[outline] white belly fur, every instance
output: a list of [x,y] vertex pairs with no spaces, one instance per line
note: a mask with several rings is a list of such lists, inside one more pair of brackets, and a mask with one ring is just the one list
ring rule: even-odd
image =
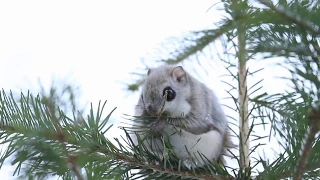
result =
[[221,134],[217,131],[213,130],[203,134],[199,135],[195,135],[176,127],[169,125],[164,128],[165,129],[165,133],[169,138],[170,142],[174,147],[174,151],[177,156],[182,160],[191,158],[186,149],[186,147],[191,154],[191,156],[195,161],[198,160],[197,166],[202,166],[204,163],[199,153],[204,155],[208,160],[212,160],[220,155],[221,151],[222,143],[222,138]]

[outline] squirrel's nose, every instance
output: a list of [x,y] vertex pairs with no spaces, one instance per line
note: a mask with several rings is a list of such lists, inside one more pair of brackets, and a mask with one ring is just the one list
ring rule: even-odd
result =
[[151,115],[157,115],[159,112],[157,108],[151,105],[148,105],[147,108],[148,113]]

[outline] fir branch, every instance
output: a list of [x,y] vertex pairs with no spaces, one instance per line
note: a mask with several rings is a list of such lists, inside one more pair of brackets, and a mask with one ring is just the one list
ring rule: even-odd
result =
[[[102,153],[106,156],[113,156],[113,158],[121,164],[120,162],[125,162],[126,165],[131,165],[129,166],[141,169],[149,169],[154,171],[160,174],[168,174],[173,176],[186,178],[197,179],[209,180],[213,179],[218,180],[226,179],[226,180],[230,179],[231,180],[233,178],[229,177],[210,176],[203,174],[198,174],[170,169],[167,169],[160,166],[146,163],[142,162],[135,158],[133,154],[131,155],[126,154],[130,152],[126,152],[115,147],[112,147],[115,149],[111,149],[109,150],[101,147],[101,146],[98,146],[90,148],[87,155],[89,155],[93,153]],[[72,169],[76,175],[76,177],[80,180],[84,179],[83,178],[81,174],[78,170],[74,161],[76,156],[72,155],[73,156],[68,156],[68,160],[72,165]],[[57,135],[59,134],[53,134],[43,133],[44,138],[50,140],[60,140],[62,136],[65,136],[63,134]],[[12,127],[8,126],[2,126],[1,130],[5,130],[7,129],[11,131],[11,133],[22,133]],[[69,144],[80,145],[78,142],[65,138],[64,141]]]
[[[239,24],[244,22],[249,16],[245,16],[247,17],[242,19],[236,20],[232,20],[226,19],[228,20],[223,21],[219,27],[215,29],[211,29],[199,31],[191,32],[183,38],[182,42],[180,43],[184,46],[180,48],[181,50],[178,49],[171,53],[173,57],[172,57],[166,59],[162,59],[161,62],[163,62],[167,64],[176,64],[180,63],[199,52],[203,51],[203,50],[220,37],[224,35],[229,31],[231,31],[235,29],[238,25]],[[134,83],[128,85],[128,90],[132,91],[136,91],[142,85],[144,81],[144,77],[142,77]],[[185,45],[186,41],[191,42],[187,45]],[[259,22],[254,22],[257,23]]]
[[232,21],[228,20],[218,28],[216,29],[205,30],[197,32],[191,32],[190,37],[200,36],[193,40],[192,39],[193,43],[191,45],[184,47],[184,49],[176,54],[173,59],[172,58],[161,60],[168,64],[176,64],[181,62],[191,56],[201,51],[211,43],[224,34],[228,31],[229,31],[235,28],[240,21]]
[[294,53],[295,55],[300,56],[311,57],[315,62],[319,61],[319,57],[314,53],[308,50],[306,46],[301,44],[293,45],[283,44],[275,45],[277,44],[272,45],[267,43],[261,43],[257,45],[248,50],[248,52],[252,52],[253,53],[258,52],[275,54],[273,55],[278,56],[283,56],[287,57],[290,56],[290,53]]
[[[239,24],[244,24],[247,30],[255,32],[257,28],[262,27],[265,25],[290,25],[291,23],[284,18],[280,18],[277,14],[272,11],[268,9],[262,9],[251,7],[250,11],[246,12],[245,14],[237,15],[236,19],[227,19],[223,20],[217,24],[217,28],[213,29],[202,30],[202,31],[191,32],[183,37],[180,43],[178,44],[182,45],[172,52],[170,53],[169,58],[165,58],[159,61],[169,64],[175,64],[180,63],[189,58],[197,53],[205,50],[205,48],[211,46],[209,45],[219,38],[225,35],[227,36],[229,41],[235,37],[234,30],[236,30]],[[128,85],[128,90],[133,91],[137,91],[139,87],[143,84],[143,78],[141,77],[134,83]],[[239,5],[234,5],[233,8],[238,9],[242,9],[243,3]],[[246,38],[249,40],[251,38],[249,34]],[[253,50],[247,52],[258,52]],[[261,43],[260,39],[257,43]],[[168,44],[172,44],[171,40]],[[320,49],[315,47],[316,50]],[[266,34],[260,34],[261,36]]]
[[[258,108],[260,116],[269,118],[272,124],[273,124],[271,129],[276,132],[280,135],[279,144],[283,146],[285,152],[278,155],[279,158],[272,163],[264,166],[265,170],[258,177],[262,178],[271,179],[277,178],[278,179],[284,179],[292,176],[294,171],[297,157],[302,153],[296,152],[304,145],[300,143],[303,141],[303,136],[306,132],[307,127],[305,120],[306,109],[311,101],[310,94],[306,94],[302,96],[303,92],[293,92],[293,93],[274,95],[270,95],[263,97],[258,97],[250,101],[252,101],[259,105]],[[306,170],[305,174],[309,174],[309,172],[313,172],[315,169],[319,168],[319,152],[320,148],[319,139],[316,139],[312,149],[310,149],[309,158],[306,166]],[[283,139],[285,144],[282,144],[281,139]],[[262,113],[263,110],[267,113]],[[271,131],[269,136],[272,136]],[[293,82],[297,80],[292,79]],[[269,111],[265,110],[269,108]],[[261,100],[264,98],[266,100]]]
[[297,162],[294,175],[293,178],[293,180],[299,180],[301,179],[304,172],[308,157],[310,152],[312,148],[313,143],[315,139],[315,135],[319,132],[320,128],[320,103],[314,107],[309,109],[308,116],[308,118],[311,122],[311,126],[306,134],[305,143],[303,143],[302,149],[299,160]]
[[[138,147],[141,151],[136,151],[134,146],[128,142],[129,148],[119,144],[120,148],[116,146],[103,136],[102,132],[112,112],[105,119],[101,119],[101,115],[104,107],[100,110],[100,102],[95,118],[92,107],[87,120],[80,123],[76,123],[65,115],[62,111],[58,110],[58,113],[50,112],[54,105],[49,108],[46,104],[42,104],[39,97],[34,98],[30,93],[26,98],[22,93],[19,107],[11,95],[9,98],[4,92],[0,93],[1,124],[1,139],[8,138],[8,141],[1,141],[2,144],[9,141],[13,142],[7,147],[15,151],[22,147],[31,150],[22,152],[23,157],[18,156],[14,162],[19,162],[19,166],[29,160],[33,163],[26,172],[38,176],[37,174],[47,172],[50,168],[52,172],[57,171],[56,174],[65,178],[71,176],[65,168],[69,168],[79,180],[83,178],[76,162],[77,157],[95,157],[94,161],[104,164],[105,168],[100,170],[107,173],[108,177],[119,175],[123,176],[128,170],[135,169],[152,170],[152,174],[138,174],[144,177],[177,177],[187,179],[231,179],[231,177],[209,174],[184,171],[172,168],[166,168],[161,165],[157,165],[152,161],[142,161],[147,153],[146,149]],[[54,147],[60,150],[53,154],[54,158],[41,155],[43,151],[52,152]],[[11,155],[12,151],[8,150],[2,158],[3,161]],[[83,164],[89,163],[87,158]],[[27,122],[29,123],[23,126],[20,125]],[[52,163],[48,167],[45,163]],[[32,154],[38,154],[40,155],[36,157]],[[64,163],[63,167],[58,166]],[[33,143],[24,143],[29,141]],[[96,158],[98,156],[104,158]],[[108,162],[105,158],[109,158]]]
[[292,12],[290,9],[283,7],[285,6],[280,5],[277,7],[274,5],[273,4],[271,0],[258,0],[260,3],[265,5],[283,17],[287,19],[301,27],[301,28],[309,31],[314,34],[320,34],[319,26],[318,26],[315,24],[314,24],[308,20],[301,17],[296,13]]
[[129,84],[128,86],[128,90],[131,91],[137,91],[142,84],[144,83],[144,79],[140,78],[142,79],[139,79],[136,83],[132,84]]

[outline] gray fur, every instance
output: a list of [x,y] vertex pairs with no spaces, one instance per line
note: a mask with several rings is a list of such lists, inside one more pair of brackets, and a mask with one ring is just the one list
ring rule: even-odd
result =
[[[161,107],[161,103],[163,99],[162,95],[162,91],[169,83],[173,89],[176,90],[178,98],[173,101],[184,99],[190,104],[192,108],[189,114],[187,114],[182,118],[179,117],[171,118],[170,124],[180,127],[191,133],[196,134],[201,134],[207,132],[212,129],[217,129],[221,134],[225,133],[227,126],[227,122],[226,117],[216,96],[213,91],[193,77],[188,73],[186,75],[186,81],[181,84],[176,83],[170,79],[171,70],[177,66],[171,66],[165,65],[151,70],[151,74],[147,78],[143,87],[142,94],[144,98],[145,104],[151,104],[158,107]],[[138,104],[139,107],[143,107],[145,106],[142,101],[140,96]],[[147,112],[141,113],[141,112],[135,115],[147,114]],[[188,91],[190,91],[189,93],[183,94]]]
[[[159,133],[163,132],[163,128],[166,128],[166,124],[178,127],[192,134],[199,135],[212,131],[218,131],[223,138],[227,132],[227,119],[217,98],[213,91],[204,84],[197,80],[184,70],[186,74],[182,77],[181,81],[177,81],[172,74],[173,70],[178,66],[169,65],[165,65],[150,70],[145,80],[141,94],[136,109],[135,116],[142,116],[149,115],[147,107],[149,106],[160,111],[163,100],[163,89],[168,86],[169,86],[176,91],[176,96],[174,100],[170,102],[165,102],[165,106],[164,110],[168,113],[169,117],[165,120],[154,124],[154,126],[159,126]],[[186,115],[180,112],[187,111]],[[155,150],[161,152],[162,148]],[[180,116],[176,115],[180,114]]]

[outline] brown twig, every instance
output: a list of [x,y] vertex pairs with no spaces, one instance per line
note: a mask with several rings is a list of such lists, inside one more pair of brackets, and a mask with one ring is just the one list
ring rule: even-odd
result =
[[50,100],[45,103],[45,104],[47,107],[49,112],[48,114],[50,115],[52,123],[56,130],[58,142],[59,141],[63,147],[63,150],[67,158],[67,162],[70,167],[71,171],[74,173],[75,177],[79,180],[84,180],[84,179],[81,173],[77,167],[77,165],[75,161],[76,157],[72,155],[70,155],[66,146],[66,136],[63,132],[63,129],[56,114],[56,109],[55,111],[54,103],[48,98]]
[[71,167],[70,169],[73,171],[78,180],[84,180],[84,178],[82,176],[81,172],[79,172],[79,169],[78,169],[75,161],[77,157],[75,156],[69,155],[68,158],[68,162],[70,163]]
[[319,103],[318,107],[314,107],[309,109],[308,116],[308,118],[311,122],[311,126],[308,130],[306,134],[305,143],[302,147],[302,150],[300,154],[300,157],[297,162],[293,178],[293,180],[299,180],[301,179],[304,172],[308,157],[309,154],[312,148],[312,145],[315,139],[315,135],[319,132],[320,128],[320,105]]

